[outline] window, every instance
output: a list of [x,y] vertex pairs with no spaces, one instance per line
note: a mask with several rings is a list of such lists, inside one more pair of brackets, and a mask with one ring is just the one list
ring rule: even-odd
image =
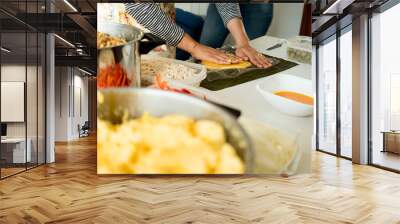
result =
[[341,143],[340,152],[341,156],[352,158],[352,35],[351,26],[346,29],[340,37],[340,123],[341,121],[340,128],[340,145]]
[[372,164],[396,170],[400,170],[400,132],[392,132],[400,130],[400,66],[399,59],[400,46],[398,42],[400,38],[400,34],[399,30],[393,27],[398,27],[398,21],[400,21],[400,6],[399,4],[381,13],[375,14],[371,19],[371,37],[372,43],[371,56],[372,63],[371,80],[371,109],[370,119],[372,123],[371,126],[372,147],[370,157]]
[[[334,154],[349,159],[352,157],[352,27],[350,24],[339,32],[340,36],[333,35],[319,45],[317,58],[318,68],[318,100],[317,104],[318,122],[318,150]],[[338,125],[338,120],[341,123]]]
[[390,74],[390,118],[389,116],[390,121],[389,122],[390,126],[390,130],[400,130],[400,99],[399,101],[400,93],[400,73],[393,73],[395,74]]
[[324,151],[331,153],[336,153],[336,81],[336,41],[334,36],[330,41],[328,41],[324,44],[319,46],[318,51],[318,106],[318,149]]
[[[0,35],[0,81],[1,99],[0,111],[2,116],[0,120],[2,132],[2,137],[0,147],[0,179],[10,176],[45,163],[45,70],[45,60],[46,56],[45,47],[46,41],[45,34],[32,29],[5,13],[0,12],[0,17],[5,20],[9,20],[11,22],[1,24]],[[22,16],[25,12],[30,13],[40,12],[41,6],[46,2],[42,1],[27,2],[25,1],[1,1],[0,6],[9,6],[12,8],[18,7]]]

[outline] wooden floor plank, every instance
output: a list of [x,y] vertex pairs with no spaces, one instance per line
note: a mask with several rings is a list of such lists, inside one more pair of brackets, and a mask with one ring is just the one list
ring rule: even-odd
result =
[[293,176],[288,178],[273,176],[211,177],[170,177],[98,176],[96,172],[96,140],[94,136],[65,144],[56,144],[56,163],[40,167],[0,181],[0,223],[152,223],[400,223],[400,175],[368,166],[355,165],[348,161],[318,152],[313,152],[313,166],[312,173]]

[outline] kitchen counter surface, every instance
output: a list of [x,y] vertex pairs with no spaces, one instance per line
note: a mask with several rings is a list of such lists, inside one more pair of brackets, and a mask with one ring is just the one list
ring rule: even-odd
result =
[[[256,89],[256,85],[264,80],[266,78],[261,78],[243,84],[217,91],[212,91],[202,88],[198,89],[210,99],[215,101],[241,110],[242,116],[251,118],[279,129],[285,130],[291,133],[295,133],[298,137],[299,148],[302,152],[300,163],[298,168],[298,172],[302,173],[310,171],[311,155],[311,146],[313,130],[313,116],[305,117],[297,117],[286,115],[277,110],[270,105]],[[288,60],[286,54],[286,45],[284,44],[279,48],[268,51],[266,49],[284,40],[268,36],[264,36],[251,41],[252,46],[259,51],[265,54],[281,58]],[[287,74],[297,76],[311,80],[311,65],[298,63],[300,64],[296,66],[277,74]]]

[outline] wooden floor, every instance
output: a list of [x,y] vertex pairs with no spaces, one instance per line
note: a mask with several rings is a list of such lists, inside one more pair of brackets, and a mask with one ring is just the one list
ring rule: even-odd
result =
[[22,168],[1,168],[1,176],[2,178],[5,177],[21,172],[27,169],[24,167]]
[[31,163],[30,165],[28,162],[25,168],[25,164],[18,164],[17,167],[2,167],[0,171],[1,171],[1,178],[4,178],[18,173],[28,170],[26,169],[31,169],[37,166],[37,164],[35,164]]
[[342,223],[400,223],[400,175],[372,167],[353,165],[348,161],[320,153],[313,153],[313,173],[286,178],[274,176],[210,177],[142,177],[124,176],[102,177],[96,175],[96,152],[95,137],[67,144],[58,144],[55,164],[40,167],[0,181],[0,223],[165,223]]
[[400,155],[398,154],[393,153],[389,152],[383,152],[376,150],[373,155],[373,160],[374,164],[377,164],[382,166],[391,168],[396,170],[400,170]]

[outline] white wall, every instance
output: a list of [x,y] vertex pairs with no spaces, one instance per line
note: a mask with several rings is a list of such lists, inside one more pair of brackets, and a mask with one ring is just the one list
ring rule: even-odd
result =
[[[79,137],[78,128],[78,124],[83,125],[88,119],[88,78],[83,76],[83,75],[79,70],[68,67],[56,67],[56,75],[55,108],[56,130],[55,137],[55,141],[70,141]],[[80,108],[82,111],[80,114]]]
[[[35,73],[36,73],[36,68],[32,66],[25,67],[25,65],[11,64],[7,64],[9,65],[2,65],[1,68],[1,81],[11,81],[26,82],[25,78],[26,74],[26,68],[28,73],[28,74]],[[12,123],[7,123],[7,137],[25,137],[25,122],[10,122]],[[36,88],[34,93],[27,93],[28,98],[32,98],[34,95],[36,98]],[[30,117],[31,114],[28,114],[28,121],[34,120],[33,119],[33,117]],[[32,101],[32,99],[27,99],[28,103]],[[1,110],[7,110],[7,108],[1,108]],[[36,86],[36,81],[35,84]]]
[[87,122],[88,120],[88,78],[86,77],[81,76],[81,73],[76,74],[77,69],[76,71],[75,69],[74,82],[74,90],[73,94],[74,94],[73,98],[74,98],[73,119],[71,121],[71,128],[72,126],[71,132],[72,138],[79,138],[78,125],[82,126],[86,120]]
[[55,141],[68,141],[69,137],[68,133],[70,132],[68,123],[69,119],[69,100],[70,100],[69,96],[70,76],[69,78],[70,70],[68,67],[56,67],[55,72],[56,76],[55,77]]
[[274,3],[274,13],[272,22],[270,27],[266,35],[274,36],[282,38],[288,38],[299,34],[302,16],[303,10],[303,3]]

